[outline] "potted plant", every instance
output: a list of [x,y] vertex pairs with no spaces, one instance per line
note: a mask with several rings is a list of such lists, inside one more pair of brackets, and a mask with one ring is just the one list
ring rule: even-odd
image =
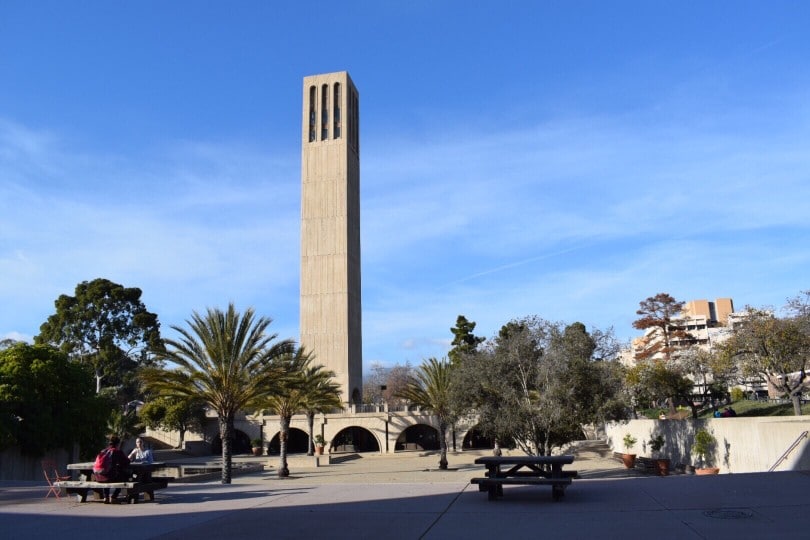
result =
[[254,456],[259,456],[263,455],[263,443],[261,438],[255,438],[251,440],[252,452]]
[[660,452],[665,443],[662,435],[658,434],[650,439],[649,443],[652,453],[652,457],[656,460],[659,476],[667,476],[669,473],[670,459],[661,457]]
[[712,466],[713,460],[714,450],[716,446],[716,439],[707,429],[701,428],[695,434],[692,450],[697,456],[700,467],[695,466],[695,473],[699,475],[718,474],[720,469]]
[[631,448],[634,446],[637,441],[637,439],[628,433],[623,437],[623,442],[626,452],[622,456],[622,460],[626,468],[631,469],[635,467],[636,454],[629,453]]
[[319,434],[316,434],[313,439],[315,450],[315,455],[322,455],[326,442],[323,436]]

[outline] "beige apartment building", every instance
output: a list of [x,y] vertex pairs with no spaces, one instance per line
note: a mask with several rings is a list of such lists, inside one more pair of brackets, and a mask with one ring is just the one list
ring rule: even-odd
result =
[[[682,338],[674,337],[670,340],[673,346],[680,346],[695,345],[709,349],[726,339],[730,334],[730,330],[734,323],[739,320],[740,315],[734,312],[733,298],[719,298],[714,301],[701,299],[686,302],[684,308],[679,317],[672,320],[672,327],[685,331],[688,337]],[[626,366],[635,364],[636,352],[644,345],[664,337],[658,337],[659,330],[655,327],[646,331],[644,336],[633,339],[630,348],[622,352],[620,359]]]
[[300,295],[300,344],[315,355],[315,362],[333,371],[341,388],[343,402],[360,403],[362,395],[362,349],[360,223],[359,94],[347,71],[305,77],[303,83],[302,140],[301,264]]

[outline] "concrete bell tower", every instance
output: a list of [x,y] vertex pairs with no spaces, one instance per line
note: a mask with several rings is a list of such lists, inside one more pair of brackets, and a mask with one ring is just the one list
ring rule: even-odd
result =
[[335,372],[342,391],[342,400],[347,403],[360,403],[362,399],[362,340],[361,297],[359,168],[359,98],[357,90],[346,71],[305,77],[303,83],[301,247],[300,312],[300,344],[315,355],[315,362]]

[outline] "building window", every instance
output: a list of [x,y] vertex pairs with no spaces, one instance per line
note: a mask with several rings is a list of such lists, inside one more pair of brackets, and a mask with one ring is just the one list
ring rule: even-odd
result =
[[321,89],[321,140],[327,140],[328,138],[329,115],[328,102],[329,98],[328,85],[324,84]]
[[357,153],[359,154],[359,120],[358,99],[356,93],[352,91],[349,95],[349,133],[350,143]]
[[333,91],[333,138],[338,140],[341,136],[341,93],[340,83],[335,83]]
[[316,86],[311,86],[309,90],[309,142],[314,142],[316,139]]

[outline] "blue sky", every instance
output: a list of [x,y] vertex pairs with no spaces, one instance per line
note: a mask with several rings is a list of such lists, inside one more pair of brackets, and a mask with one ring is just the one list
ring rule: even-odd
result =
[[782,306],[786,298],[810,287],[810,43],[810,4],[803,2],[526,2],[500,1],[323,2],[33,2],[9,0],[0,3],[0,337],[30,339],[54,309],[54,299],[99,276],[142,289],[146,307],[158,314],[167,336],[195,311],[232,302],[273,318],[279,336],[298,338],[301,88],[305,75],[348,70],[360,92],[364,365],[389,365],[445,356],[458,314],[477,322],[476,334],[490,337],[509,319],[529,315],[613,329],[622,340],[637,335],[631,326],[639,300],[663,291],[683,300],[732,296],[736,305]]

